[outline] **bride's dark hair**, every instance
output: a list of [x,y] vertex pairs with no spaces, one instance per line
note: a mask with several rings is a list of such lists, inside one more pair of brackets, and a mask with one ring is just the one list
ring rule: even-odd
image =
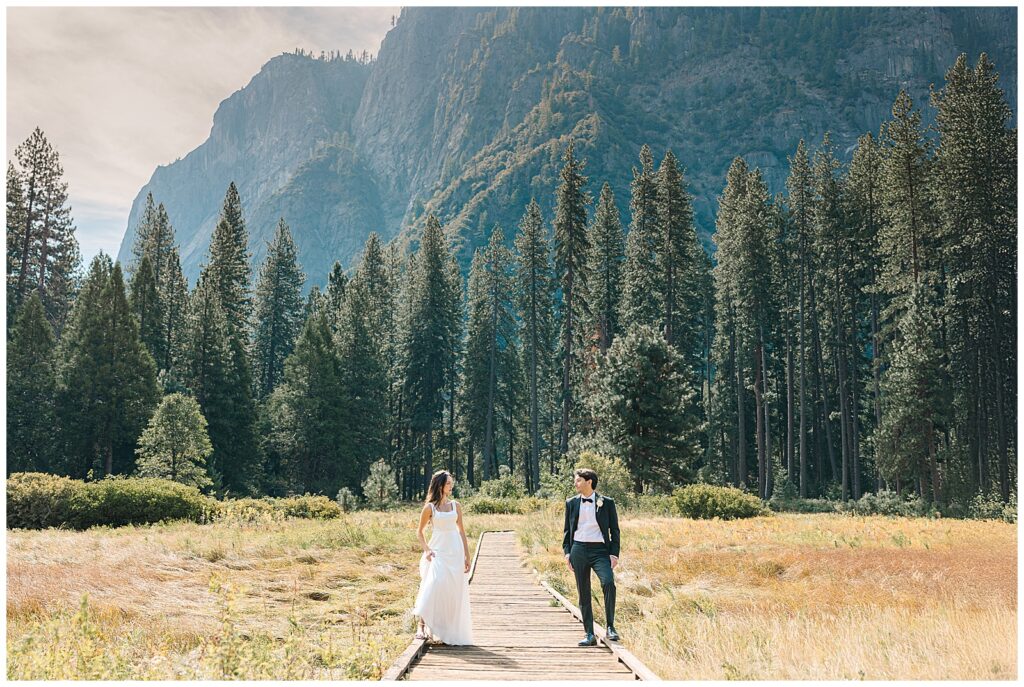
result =
[[451,477],[450,473],[446,470],[439,470],[433,474],[427,492],[426,501],[439,505],[443,495],[443,490],[448,481]]

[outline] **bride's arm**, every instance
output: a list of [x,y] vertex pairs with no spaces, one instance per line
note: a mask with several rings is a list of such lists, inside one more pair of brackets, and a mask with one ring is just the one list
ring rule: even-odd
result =
[[429,504],[424,506],[421,515],[417,535],[422,548],[427,557],[428,561],[432,560],[434,553],[429,547],[424,536],[424,531],[432,515],[431,509]]
[[469,572],[470,566],[470,557],[468,540],[464,530],[461,505],[456,501],[455,506],[457,510],[457,521],[458,527],[464,548],[465,555],[465,559],[464,563],[465,567],[465,572]]

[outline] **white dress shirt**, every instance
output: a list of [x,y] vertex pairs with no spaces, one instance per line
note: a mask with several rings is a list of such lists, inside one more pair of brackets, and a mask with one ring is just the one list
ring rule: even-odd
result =
[[574,537],[574,541],[585,542],[603,543],[604,539],[596,519],[596,507],[597,493],[593,492],[589,498],[593,501],[584,503],[582,495],[580,497],[581,501],[577,526]]

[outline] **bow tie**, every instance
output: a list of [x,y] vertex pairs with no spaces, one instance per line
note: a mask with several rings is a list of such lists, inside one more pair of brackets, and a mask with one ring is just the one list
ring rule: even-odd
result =
[[582,498],[582,502],[589,502],[593,503],[593,499],[591,498]]

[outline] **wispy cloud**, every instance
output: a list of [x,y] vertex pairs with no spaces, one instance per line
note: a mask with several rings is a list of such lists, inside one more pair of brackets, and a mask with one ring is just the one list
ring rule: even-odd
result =
[[132,200],[158,165],[170,163],[198,146],[208,136],[216,105],[246,83],[270,57],[300,47],[314,52],[334,50],[375,53],[399,8],[380,7],[352,8],[211,7],[205,8],[48,8],[7,8],[7,157],[13,159],[15,147],[38,125],[61,154],[84,259],[101,250],[115,254],[124,231]]

